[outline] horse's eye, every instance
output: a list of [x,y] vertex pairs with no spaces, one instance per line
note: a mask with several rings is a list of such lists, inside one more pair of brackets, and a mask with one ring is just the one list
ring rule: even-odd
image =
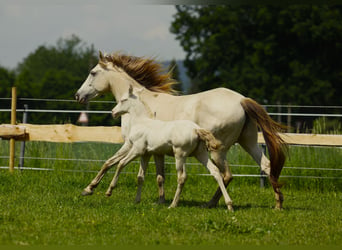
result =
[[91,76],[94,76],[92,77],[96,76],[97,72],[96,71],[92,71],[90,72]]

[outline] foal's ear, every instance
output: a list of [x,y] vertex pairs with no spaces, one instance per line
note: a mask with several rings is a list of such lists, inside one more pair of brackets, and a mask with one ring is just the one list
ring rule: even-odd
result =
[[130,85],[129,90],[129,96],[132,96],[133,94],[133,87],[134,86]]

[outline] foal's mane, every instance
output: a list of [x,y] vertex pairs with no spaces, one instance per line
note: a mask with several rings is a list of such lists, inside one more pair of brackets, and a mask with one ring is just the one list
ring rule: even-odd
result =
[[177,82],[172,77],[172,72],[170,71],[165,73],[165,72],[160,64],[156,62],[151,58],[137,57],[126,55],[119,52],[114,53],[103,56],[100,51],[99,61],[99,65],[104,68],[106,68],[108,63],[112,63],[112,65],[118,67],[122,69],[131,77],[139,83],[148,89],[155,92],[161,92],[163,93],[174,94],[178,92],[172,88]]

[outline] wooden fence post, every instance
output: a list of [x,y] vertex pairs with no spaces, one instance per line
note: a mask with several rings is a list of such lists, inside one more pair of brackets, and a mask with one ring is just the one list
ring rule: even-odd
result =
[[[16,87],[12,87],[12,91],[11,108],[11,125],[15,125],[16,123],[16,104],[17,98]],[[14,171],[15,153],[15,140],[16,139],[12,138],[10,140],[10,153],[9,166],[9,170],[12,174]]]

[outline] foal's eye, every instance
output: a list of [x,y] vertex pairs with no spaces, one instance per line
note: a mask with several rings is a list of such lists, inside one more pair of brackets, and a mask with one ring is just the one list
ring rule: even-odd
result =
[[96,76],[97,72],[96,71],[92,71],[90,72],[91,76],[94,76],[92,77]]

